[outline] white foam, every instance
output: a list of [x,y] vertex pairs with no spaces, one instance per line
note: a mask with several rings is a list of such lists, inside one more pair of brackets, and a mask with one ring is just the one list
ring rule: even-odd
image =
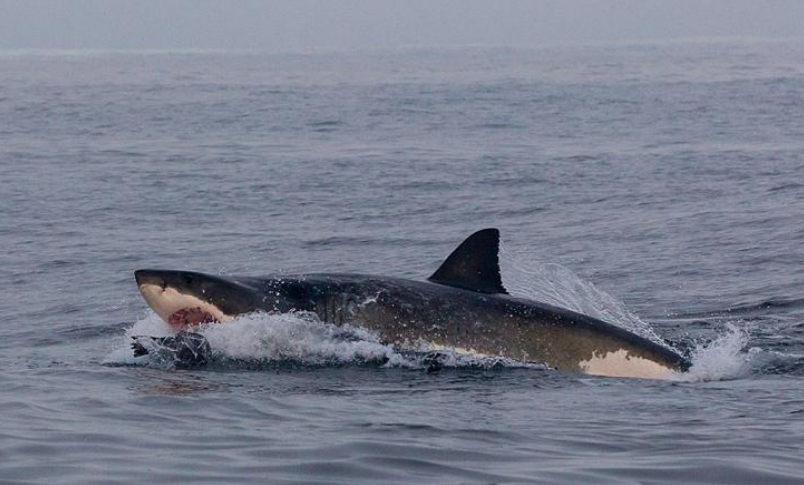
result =
[[135,336],[142,336],[161,337],[171,335],[176,332],[154,312],[149,312],[146,317],[138,321],[130,328],[125,331],[125,335],[114,349],[103,359],[103,363],[109,365],[146,365],[150,362],[147,356],[141,357],[135,357],[131,345]]
[[[195,329],[208,339],[216,359],[267,362],[292,362],[312,366],[374,363],[381,366],[416,369],[429,368],[436,361],[438,367],[455,368],[533,367],[545,368],[541,365],[479,354],[467,349],[458,349],[419,343],[412,344],[410,348],[398,349],[391,345],[381,343],[376,335],[366,330],[347,325],[337,326],[322,322],[314,315],[303,313],[277,314],[255,313],[241,316],[225,323],[207,323]],[[153,312],[146,317],[138,321],[127,331],[125,340],[105,358],[106,364],[164,367],[161,361],[144,356],[134,358],[130,343],[133,336],[165,336],[173,334],[174,330]]]
[[726,332],[720,335],[714,340],[706,344],[698,345],[692,354],[691,361],[692,365],[689,371],[685,373],[674,373],[673,380],[692,382],[735,379],[744,376],[750,371],[752,354],[743,351],[747,344],[749,335],[747,331],[739,328],[733,324],[728,324]]
[[241,316],[230,322],[223,324],[205,324],[200,331],[208,340],[212,348],[226,358],[246,360],[277,361],[291,360],[313,365],[339,364],[362,361],[392,361],[396,356],[391,346],[381,344],[375,336],[366,330],[345,326],[340,327],[322,322],[310,314],[277,314],[255,313]]

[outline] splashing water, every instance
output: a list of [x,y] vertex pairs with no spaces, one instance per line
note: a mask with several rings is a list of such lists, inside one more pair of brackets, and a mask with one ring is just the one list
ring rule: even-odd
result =
[[[322,322],[313,315],[303,313],[277,314],[256,313],[242,316],[224,324],[206,324],[198,329],[205,336],[214,350],[217,361],[231,361],[273,363],[294,363],[306,366],[357,365],[373,364],[377,366],[429,370],[445,368],[489,370],[507,368],[547,369],[543,364],[518,361],[513,359],[476,354],[462,349],[445,348],[421,341],[405,351],[380,342],[376,335],[366,330],[346,325],[338,326]],[[748,341],[748,333],[730,323],[726,332],[707,344],[698,345],[692,354],[692,368],[686,373],[671,372],[666,379],[681,382],[696,382],[739,378],[749,372],[755,353],[742,352]],[[127,330],[125,342],[104,360],[107,365],[141,365],[172,370],[171,362],[148,356],[134,357],[130,345],[132,336],[167,336],[174,332],[156,314],[152,313]]]
[[653,330],[649,325],[627,309],[624,303],[611,295],[597,288],[594,284],[579,277],[566,267],[553,263],[540,263],[532,261],[525,253],[508,249],[501,245],[500,250],[500,262],[504,285],[512,295],[542,302],[575,311],[614,324],[664,346],[668,345]]
[[[372,365],[413,369],[456,368],[484,369],[499,368],[547,368],[541,364],[478,354],[464,349],[446,348],[426,342],[418,342],[404,350],[382,343],[376,334],[363,329],[347,325],[337,326],[321,321],[313,313],[296,312],[287,314],[255,313],[241,316],[225,324],[204,324],[198,330],[209,342],[218,361],[291,362],[306,366],[355,365]],[[501,267],[505,285],[511,294],[565,308],[610,322],[662,345],[668,346],[648,324],[627,309],[624,303],[579,277],[561,265],[529,262],[525,255],[501,248]],[[691,369],[685,373],[671,372],[667,378],[676,381],[691,382],[739,378],[748,371],[757,352],[749,353],[742,352],[748,341],[748,332],[730,323],[725,332],[709,343],[698,345],[691,354]],[[109,364],[142,365],[170,367],[156,358],[134,357],[130,347],[132,337],[142,335],[158,337],[173,334],[173,329],[152,312],[126,332],[125,344],[111,353],[104,361]]]
[[728,323],[725,333],[720,334],[716,339],[706,344],[698,345],[692,353],[691,359],[692,365],[688,372],[681,374],[676,373],[674,380],[690,382],[734,379],[742,376],[749,372],[752,365],[752,357],[758,353],[759,349],[753,349],[748,353],[742,352],[748,343],[749,333],[745,330],[739,328],[732,323]]
[[275,314],[256,313],[240,317],[224,325],[216,324],[207,324],[200,330],[216,351],[228,359],[274,361],[296,361],[311,365],[334,365],[363,362],[391,362],[396,356],[391,346],[381,344],[373,334],[365,330],[346,325],[340,327],[322,322],[314,315],[303,313]]
[[[669,346],[649,325],[627,309],[623,302],[596,287],[593,283],[583,280],[570,270],[558,264],[532,262],[526,254],[500,246],[500,262],[505,286],[511,294],[565,308],[612,323],[664,346]],[[725,332],[709,343],[697,345],[690,356],[691,368],[687,373],[671,372],[668,379],[687,382],[732,379],[746,374],[751,366],[752,359],[760,350],[754,348],[751,353],[742,352],[748,342],[748,332],[729,323]]]
[[[224,324],[211,323],[200,326],[197,331],[203,335],[211,345],[216,361],[231,361],[271,363],[294,363],[306,366],[357,365],[373,364],[378,366],[429,370],[445,368],[478,369],[521,368],[546,369],[544,365],[498,357],[482,355],[460,349],[435,347],[425,342],[417,342],[407,349],[398,349],[391,345],[382,343],[376,335],[364,329],[347,325],[337,326],[320,321],[313,313],[294,312],[286,314],[255,313],[244,315]],[[132,337],[144,335],[157,337],[171,335],[174,331],[155,314],[151,313],[128,330],[123,344],[109,355],[104,362],[110,365],[141,365],[169,369],[173,368],[173,361],[150,356],[135,357],[130,347]]]

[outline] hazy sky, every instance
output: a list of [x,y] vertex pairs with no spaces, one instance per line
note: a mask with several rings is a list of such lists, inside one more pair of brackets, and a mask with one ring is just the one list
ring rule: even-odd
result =
[[0,48],[97,49],[253,49],[277,51],[323,48],[345,49],[408,45],[463,44],[507,44],[580,43],[688,38],[745,37],[804,37],[804,0],[384,0],[292,0],[282,1],[222,0],[0,0]]

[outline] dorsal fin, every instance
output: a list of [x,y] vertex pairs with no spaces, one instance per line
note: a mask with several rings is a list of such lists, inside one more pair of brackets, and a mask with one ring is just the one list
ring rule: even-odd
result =
[[471,235],[454,251],[428,280],[435,283],[483,293],[507,293],[502,283],[499,265],[499,231],[494,228],[481,230]]

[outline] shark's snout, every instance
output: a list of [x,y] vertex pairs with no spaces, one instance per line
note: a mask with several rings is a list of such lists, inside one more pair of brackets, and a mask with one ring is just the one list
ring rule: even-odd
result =
[[144,269],[135,271],[135,278],[139,290],[150,307],[167,323],[179,330],[203,323],[229,321],[232,317],[224,313],[205,293],[203,287],[198,284],[198,275],[188,272]]
[[139,288],[145,285],[151,285],[163,287],[166,286],[166,280],[160,275],[161,271],[156,270],[144,269],[136,270],[134,274],[136,282]]

